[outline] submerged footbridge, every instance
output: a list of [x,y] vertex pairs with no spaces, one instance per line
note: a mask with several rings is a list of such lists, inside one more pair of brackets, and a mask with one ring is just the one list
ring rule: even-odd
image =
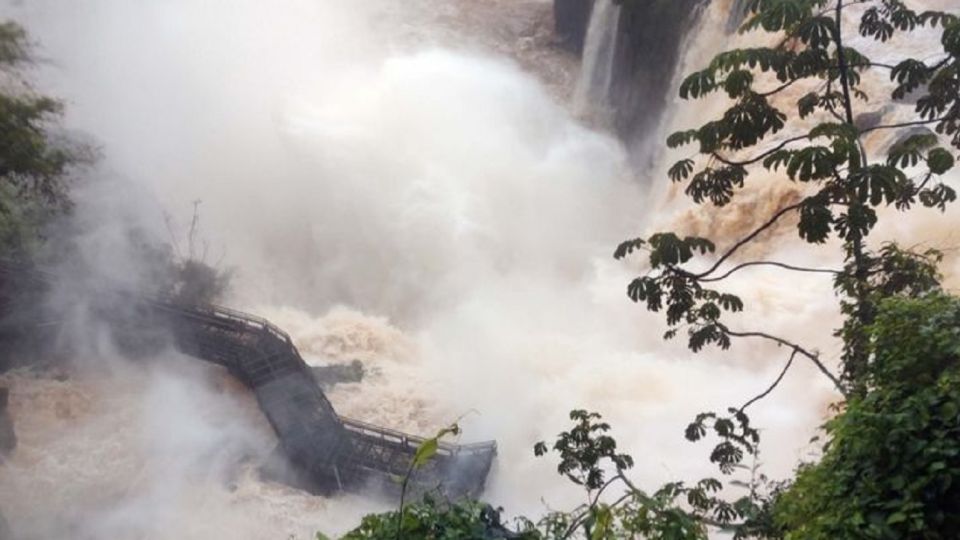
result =
[[[107,294],[100,297],[94,311],[110,323],[117,338],[127,346],[143,348],[144,344],[173,341],[176,347],[183,353],[224,367],[254,392],[261,409],[278,436],[280,445],[300,485],[311,491],[325,494],[339,490],[360,491],[399,492],[399,480],[407,475],[417,448],[425,439],[339,416],[314,379],[312,372],[287,334],[264,319],[218,306],[189,306],[126,295]],[[411,475],[410,484],[415,493],[438,489],[450,497],[476,496],[481,493],[496,453],[495,442],[460,445],[440,443],[435,457]],[[0,284],[13,281],[10,268],[0,264]]]
[[[223,366],[253,390],[261,408],[274,429],[291,464],[319,491],[377,489],[389,491],[398,486],[397,479],[406,475],[421,438],[338,416],[314,379],[312,373],[287,334],[264,319],[218,306],[187,307],[164,302],[150,302],[143,307],[164,318],[181,352]],[[437,456],[416,472],[412,479],[421,491],[438,487],[451,496],[476,496],[481,492],[496,452],[495,442],[466,445],[440,444]]]

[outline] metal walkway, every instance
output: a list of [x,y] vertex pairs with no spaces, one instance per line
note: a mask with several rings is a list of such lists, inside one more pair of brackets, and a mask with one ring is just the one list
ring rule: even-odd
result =
[[[101,294],[94,311],[110,324],[117,339],[128,348],[141,349],[171,341],[184,354],[223,366],[254,392],[261,409],[277,434],[281,446],[300,483],[313,492],[326,493],[342,490],[399,493],[399,480],[406,476],[415,451],[425,439],[338,416],[314,379],[310,367],[305,363],[288,335],[265,319],[217,306],[187,306],[117,293]],[[467,445],[440,444],[436,456],[411,476],[410,488],[415,494],[437,489],[449,497],[476,497],[481,493],[496,453],[496,445],[493,441]],[[10,281],[10,268],[0,264],[0,281]]]

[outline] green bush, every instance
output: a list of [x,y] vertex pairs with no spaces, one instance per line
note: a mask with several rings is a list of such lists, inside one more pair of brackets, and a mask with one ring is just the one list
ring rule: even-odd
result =
[[[398,538],[432,540],[496,540],[507,539],[534,540],[541,537],[533,533],[516,533],[508,530],[501,524],[499,511],[486,504],[475,501],[466,501],[452,503],[426,496],[423,501],[404,507],[401,519],[398,511],[365,516],[359,527],[345,535],[341,540],[394,540]],[[318,534],[318,540],[326,539],[323,535]]]
[[801,468],[793,486],[782,495],[777,505],[777,517],[792,539],[892,539],[896,538],[955,539],[960,532],[960,361],[960,299],[940,294],[920,299],[893,298],[885,301],[871,330],[872,363],[869,373],[870,390],[864,397],[849,400],[844,411],[825,425],[828,439],[821,462]]

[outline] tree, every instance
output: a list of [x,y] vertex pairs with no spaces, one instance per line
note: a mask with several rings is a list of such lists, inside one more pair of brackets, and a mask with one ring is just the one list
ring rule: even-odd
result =
[[8,257],[25,255],[33,249],[40,238],[40,229],[47,220],[69,208],[70,201],[67,188],[67,178],[70,167],[86,160],[86,150],[55,134],[55,123],[62,115],[62,103],[34,91],[22,70],[33,63],[25,31],[14,22],[2,22],[0,26],[0,74],[4,78],[0,90],[0,253]]
[[[733,338],[762,338],[779,344],[814,363],[843,395],[862,394],[869,359],[865,328],[874,320],[878,298],[899,293],[916,293],[934,286],[932,265],[938,260],[935,251],[919,254],[890,245],[872,251],[866,241],[879,220],[878,208],[891,206],[904,212],[918,204],[943,210],[956,199],[956,191],[944,182],[944,175],[955,167],[955,152],[960,146],[960,19],[955,15],[934,11],[916,12],[899,0],[868,2],[845,0],[749,0],[741,32],[762,31],[776,34],[776,46],[726,51],[716,56],[706,68],[687,76],[680,88],[681,99],[695,99],[724,91],[733,104],[718,118],[670,136],[666,142],[672,149],[695,143],[696,153],[675,163],[668,172],[672,181],[686,183],[685,193],[697,204],[728,205],[756,172],[784,177],[798,184],[802,199],[775,212],[756,229],[719,253],[711,240],[666,232],[623,242],[614,253],[620,259],[639,249],[649,253],[649,272],[628,285],[628,297],[654,312],[665,309],[670,339],[686,328],[689,347],[695,352],[710,344],[727,348]],[[724,324],[723,313],[744,310],[742,299],[710,287],[751,266],[772,266],[784,271],[832,273],[846,322],[835,334],[843,339],[842,374],[832,374],[819,355],[786,338],[759,331],[736,330]],[[736,260],[743,247],[790,217],[796,218],[798,237],[812,244],[824,244],[833,236],[841,241],[845,266],[840,269],[805,268],[766,260]],[[849,45],[851,28],[845,23],[847,14],[860,14],[859,34],[885,44],[895,35],[927,27],[940,30],[940,51],[931,62],[908,57],[891,64],[875,62]],[[866,112],[882,115],[883,106],[909,96],[915,97],[913,120],[864,126],[856,120]],[[863,73],[874,70],[888,72],[893,85],[889,98],[872,104],[862,82]],[[867,133],[893,131],[898,141],[887,149],[867,150],[862,139]],[[704,269],[692,269],[693,260],[717,253]],[[783,97],[787,88],[804,89],[803,97],[793,101]]]

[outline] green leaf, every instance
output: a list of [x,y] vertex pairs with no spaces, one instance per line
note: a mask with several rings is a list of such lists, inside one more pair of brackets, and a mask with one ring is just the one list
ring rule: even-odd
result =
[[914,59],[907,59],[896,65],[891,71],[890,78],[898,84],[892,95],[896,99],[902,99],[922,85],[928,82],[931,72],[924,62]]
[[800,150],[792,154],[787,169],[788,176],[793,180],[804,182],[826,178],[833,175],[837,165],[835,157],[830,148],[819,146],[811,146]]
[[800,221],[798,226],[800,237],[811,243],[822,243],[826,241],[830,234],[833,215],[829,207],[819,202],[811,201],[800,207]]
[[825,16],[819,16],[807,20],[800,24],[794,34],[801,39],[801,41],[814,48],[826,48],[832,44],[833,37],[836,27],[834,20]]
[[942,148],[934,148],[927,154],[927,164],[933,174],[940,175],[944,174],[953,168],[955,164],[955,157],[949,152]]
[[687,130],[673,133],[667,137],[667,144],[669,148],[676,148],[690,143],[697,139],[698,135],[698,130]]
[[798,112],[801,118],[802,119],[812,114],[816,109],[820,102],[820,98],[819,94],[815,92],[811,92],[802,97],[797,103],[798,107]]
[[907,520],[907,515],[902,512],[894,512],[887,518],[886,523],[889,525],[891,525],[903,522]]
[[724,89],[730,98],[734,99],[742,96],[748,92],[753,84],[754,78],[752,73],[746,70],[735,70],[728,74],[723,83]]
[[922,132],[909,135],[905,137],[893,144],[888,152],[887,164],[895,166],[904,167],[917,165],[923,158],[923,151],[924,151],[936,145],[938,141],[936,134],[928,130],[924,129]]
[[620,243],[615,251],[614,256],[615,260],[621,260],[634,252],[641,249],[645,245],[646,241],[641,238],[636,238]]
[[668,173],[669,177],[675,182],[687,179],[693,171],[694,165],[694,161],[691,159],[685,159],[677,162],[671,167]]
[[960,23],[954,21],[945,28],[941,38],[941,42],[945,51],[955,57],[960,57]]
[[420,468],[430,460],[437,453],[439,446],[439,440],[435,437],[426,440],[418,446],[412,463],[414,468]]
[[603,540],[607,535],[613,521],[613,516],[610,506],[602,505],[594,510],[594,527],[591,534],[591,540]]
[[716,90],[717,86],[714,72],[711,70],[703,70],[689,75],[681,84],[679,94],[682,99],[698,98]]

